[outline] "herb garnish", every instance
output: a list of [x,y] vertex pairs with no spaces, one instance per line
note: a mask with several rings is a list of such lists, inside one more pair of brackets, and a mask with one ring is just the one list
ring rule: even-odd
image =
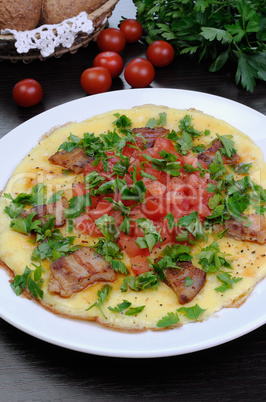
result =
[[156,229],[156,228],[152,222],[152,221],[146,218],[137,218],[136,221],[137,225],[144,231],[145,236],[143,237],[138,237],[136,240],[136,245],[142,249],[144,248],[148,248],[150,252],[151,252],[154,246],[158,244],[158,241],[162,243],[162,239],[159,230],[159,234]]
[[166,316],[162,317],[157,323],[156,326],[160,328],[170,327],[177,324],[179,322],[179,318],[177,312],[169,312]]
[[26,267],[23,274],[21,275],[16,275],[12,281],[11,282],[11,286],[14,291],[16,295],[20,295],[25,288],[27,287],[29,291],[33,296],[35,299],[39,296],[42,300],[43,296],[43,292],[41,288],[43,284],[42,274],[44,270],[41,264],[38,266],[34,264],[32,264],[35,268],[35,270],[31,270],[27,265]]
[[266,53],[265,20],[265,3],[260,0],[254,0],[250,2],[246,0],[221,0],[216,2],[212,0],[182,1],[171,1],[167,2],[154,0],[133,0],[137,8],[137,17],[147,34],[146,39],[148,43],[161,39],[170,42],[175,48],[177,53],[195,55],[199,60],[206,59],[210,63],[209,71],[214,72],[218,71],[226,64],[230,62],[235,64],[235,81],[247,90],[253,92],[257,78],[266,81],[265,67]]
[[199,264],[202,266],[202,270],[207,273],[215,272],[220,270],[222,267],[231,268],[231,263],[226,257],[230,256],[229,254],[223,253],[220,251],[218,243],[215,241],[209,245],[201,250],[201,253],[196,254],[196,258],[199,260]]
[[242,280],[244,278],[240,277],[232,277],[232,275],[226,272],[221,272],[217,275],[217,279],[221,282],[222,282],[222,285],[214,289],[218,292],[222,292],[222,293],[230,289],[232,289],[234,284]]
[[115,307],[114,308],[110,306],[107,308],[111,311],[115,313],[120,313],[124,312],[125,315],[130,316],[134,316],[142,312],[145,307],[145,305],[137,307],[131,307],[132,303],[126,300],[123,300],[123,302],[119,304]]
[[188,318],[194,320],[198,320],[198,319],[206,310],[207,309],[202,309],[197,303],[196,305],[189,307],[182,307],[177,310],[178,312],[183,313]]
[[156,289],[158,289],[157,288],[159,284],[159,278],[154,272],[150,271],[145,273],[141,274],[137,277],[133,276],[128,276],[124,278],[122,283],[120,287],[121,292],[127,292],[128,288],[128,287],[134,291],[139,291],[144,290],[149,288]]
[[88,308],[85,310],[87,311],[91,310],[94,307],[98,308],[101,313],[106,320],[107,318],[102,309],[102,306],[107,299],[112,289],[112,288],[110,285],[106,284],[100,289],[102,290],[98,290],[97,294],[98,298],[97,301]]

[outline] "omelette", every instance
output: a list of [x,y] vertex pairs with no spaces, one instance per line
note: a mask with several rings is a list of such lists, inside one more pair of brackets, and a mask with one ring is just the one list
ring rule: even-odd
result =
[[266,276],[266,170],[261,151],[248,136],[225,122],[195,109],[179,110],[163,106],[143,105],[127,110],[121,109],[95,116],[79,123],[69,123],[42,137],[39,142],[17,166],[1,195],[0,204],[0,264],[10,274],[10,284],[15,294],[34,300],[53,313],[73,319],[93,320],[104,326],[125,331],[135,331],[168,329],[197,321],[203,321],[224,307],[239,307],[251,293],[255,285]]

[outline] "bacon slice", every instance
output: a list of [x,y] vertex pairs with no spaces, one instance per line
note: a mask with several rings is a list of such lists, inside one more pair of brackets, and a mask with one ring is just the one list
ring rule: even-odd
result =
[[262,245],[266,243],[266,219],[264,215],[251,214],[246,217],[252,222],[252,226],[245,226],[245,223],[234,218],[233,217],[226,221],[222,224],[215,224],[213,227],[213,232],[218,233],[224,229],[228,229],[225,236],[238,240],[251,242],[255,242]]
[[[178,297],[178,302],[182,305],[188,303],[193,300],[196,295],[198,294],[205,284],[206,280],[206,273],[200,269],[195,267],[190,261],[185,262],[178,262],[178,266],[182,267],[182,269],[169,268],[164,271],[165,275],[165,280],[168,285],[174,290]],[[193,281],[192,286],[185,286],[185,278],[190,277]]]
[[83,149],[79,147],[78,147],[73,150],[69,152],[62,150],[58,151],[49,158],[49,161],[53,164],[62,166],[64,169],[68,169],[74,172],[75,173],[81,173],[83,172],[86,165],[90,162],[94,160],[94,158],[90,157],[85,154]]
[[155,140],[158,137],[164,137],[170,132],[169,130],[162,127],[151,128],[147,127],[144,127],[140,128],[133,128],[132,130],[133,134],[140,134],[148,141],[145,145],[146,148],[150,148],[153,147]]
[[[218,139],[217,139],[213,141],[211,146],[206,150],[198,154],[197,158],[209,164],[213,162],[217,151],[224,147],[223,146],[222,142]],[[230,158],[226,156],[222,156],[223,162],[226,164],[231,165],[239,163],[239,157],[237,153],[235,153],[232,158]]]
[[78,292],[84,289],[88,286],[99,281],[105,281],[112,282],[116,280],[116,273],[109,263],[99,254],[95,254],[95,251],[89,247],[82,247],[66,257],[60,257],[50,265],[51,275],[48,289],[50,293],[59,295],[62,297],[67,298],[71,297],[74,293]]
[[31,213],[35,212],[36,214],[33,219],[34,220],[38,220],[42,221],[43,224],[46,224],[51,216],[55,217],[54,227],[59,227],[63,226],[66,222],[65,214],[65,210],[69,205],[67,200],[64,196],[61,199],[55,202],[49,204],[45,204],[39,205],[30,209],[30,210],[25,211],[20,215],[24,218],[28,218],[26,217]]

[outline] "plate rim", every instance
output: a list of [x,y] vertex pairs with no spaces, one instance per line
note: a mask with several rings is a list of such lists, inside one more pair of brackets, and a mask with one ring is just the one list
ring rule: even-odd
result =
[[[44,336],[37,331],[29,327],[19,324],[4,312],[3,304],[1,302],[0,307],[0,317],[13,326],[22,331],[36,338],[49,343],[72,350],[92,354],[111,357],[138,358],[144,358],[165,357],[196,352],[201,350],[211,348],[229,342],[258,328],[266,323],[266,313],[252,321],[248,322],[241,331],[236,331],[221,339],[216,337],[212,342],[197,344],[191,346],[187,346],[183,351],[171,349],[142,351],[137,352],[134,350],[117,351],[106,348],[84,348],[74,344],[70,344],[54,337]],[[266,116],[252,108],[230,99],[219,96],[198,91],[168,88],[150,88],[146,89],[127,89],[100,94],[81,98],[64,103],[41,113],[16,127],[0,139],[1,149],[5,147],[14,136],[17,137],[22,132],[36,123],[56,114],[70,108],[74,105],[95,103],[100,102],[103,98],[108,99],[114,97],[128,98],[126,96],[139,98],[138,94],[144,94],[144,97],[148,97],[154,98],[155,93],[171,94],[171,96],[186,95],[194,96],[224,104],[224,103],[237,109],[244,110],[261,119],[266,120]],[[260,292],[266,282],[266,278],[256,285],[256,289]],[[208,323],[216,318],[211,317],[203,323],[192,323],[185,326],[186,327],[192,325],[196,329],[195,325]],[[69,319],[50,313],[57,318],[73,322],[73,319]],[[117,109],[111,105],[109,109],[105,109],[101,113]],[[94,327],[99,324],[91,322],[86,322],[86,324]],[[100,329],[116,332],[116,330],[106,328],[101,326]],[[254,290],[247,300],[254,299]],[[44,133],[42,133],[34,140],[39,140]],[[156,331],[156,333],[164,334],[167,331]],[[223,315],[224,310],[229,310],[224,308],[218,315]],[[170,331],[180,331],[182,327]],[[204,110],[203,110],[206,114],[215,115]],[[40,311],[46,311],[39,305]],[[95,113],[88,117],[89,112],[85,118],[92,117]],[[130,107],[119,107],[122,109],[131,108]],[[33,144],[27,152],[37,144]],[[155,333],[152,331],[148,331],[144,333]],[[1,270],[0,277],[1,279],[3,270]],[[0,290],[3,284],[0,281]],[[78,122],[84,120],[83,116]],[[15,166],[20,162],[16,161]],[[32,301],[28,300],[27,301],[32,304]],[[10,176],[9,173],[6,182]],[[232,126],[232,122],[229,122]]]

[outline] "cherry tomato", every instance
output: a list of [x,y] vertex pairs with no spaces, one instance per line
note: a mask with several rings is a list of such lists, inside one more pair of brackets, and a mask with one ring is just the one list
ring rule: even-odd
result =
[[118,53],[119,53],[124,49],[126,42],[125,36],[121,30],[114,28],[108,28],[100,32],[100,33],[97,38],[97,45],[101,51],[114,51]]
[[93,66],[96,67],[104,67],[108,69],[111,74],[112,78],[115,78],[119,76],[123,70],[124,64],[122,57],[117,53],[113,51],[106,51],[98,54],[95,58],[93,62]]
[[159,40],[154,42],[149,45],[146,54],[147,58],[154,66],[158,67],[162,67],[166,66],[171,63],[175,55],[173,46],[167,42],[162,40]]
[[42,87],[39,82],[33,79],[23,79],[15,84],[12,95],[14,100],[19,106],[26,107],[30,107],[35,105],[39,103],[42,99],[43,95],[43,91]]
[[153,81],[155,74],[154,68],[152,64],[147,60],[143,58],[134,58],[126,67],[124,73],[125,78],[128,84],[136,88],[143,88],[149,86],[152,81]]
[[111,86],[112,82],[112,78],[110,73],[106,68],[102,67],[93,67],[85,70],[83,72],[80,79],[81,85],[85,92],[89,94],[95,94],[105,92],[109,90]]
[[134,19],[127,19],[122,22],[120,26],[120,30],[124,33],[126,40],[126,42],[131,43],[137,42],[141,37],[143,32],[142,26],[139,21],[138,21]]

